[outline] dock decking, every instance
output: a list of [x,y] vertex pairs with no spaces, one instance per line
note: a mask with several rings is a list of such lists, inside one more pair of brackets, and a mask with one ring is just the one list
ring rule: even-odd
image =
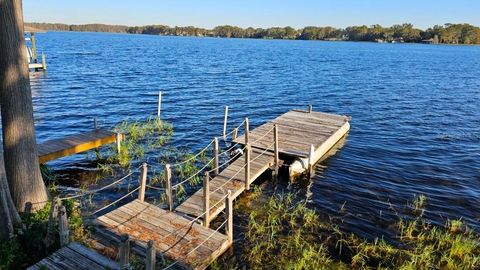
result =
[[163,254],[167,257],[176,260],[179,266],[197,269],[204,269],[215,259],[222,254],[230,247],[231,243],[226,235],[211,229],[202,226],[173,212],[167,211],[155,206],[137,199],[110,212],[96,219],[95,223],[96,229],[105,236],[109,234],[111,239],[119,239],[119,235],[128,234],[133,242],[136,246],[145,249],[147,242],[153,240],[159,258]]
[[[228,190],[232,191],[233,199],[237,198],[245,189],[245,171],[244,167],[245,163],[245,155],[242,155],[221,172],[220,174],[209,181],[210,197],[210,205],[214,206],[209,215],[210,219],[209,222],[217,217],[225,207],[224,201],[220,202],[225,196]],[[256,149],[252,149],[250,173],[251,182],[252,182],[273,165],[274,160],[273,153],[267,151],[264,155],[261,155],[263,151]],[[189,198],[175,209],[175,211],[194,217],[200,216],[204,212],[203,207],[204,193],[203,188],[195,193]]]
[[38,145],[39,161],[41,163],[45,163],[52,160],[90,150],[106,144],[115,143],[119,144],[123,137],[123,136],[110,131],[99,129],[95,129],[95,130],[68,136],[64,138],[47,141]]
[[120,269],[119,265],[115,262],[93,251],[78,243],[72,242],[34,265],[26,269],[35,270],[49,269],[54,270],[67,269],[90,270]]

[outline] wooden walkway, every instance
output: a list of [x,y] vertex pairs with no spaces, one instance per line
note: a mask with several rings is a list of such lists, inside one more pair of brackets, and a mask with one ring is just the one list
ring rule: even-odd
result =
[[64,138],[47,141],[38,145],[39,158],[39,162],[43,163],[63,157],[87,151],[101,146],[106,144],[115,143],[119,144],[124,136],[110,131],[100,129],[96,129],[92,131],[76,134]]
[[153,240],[157,253],[160,257],[162,253],[168,258],[178,261],[179,266],[197,269],[204,269],[215,259],[228,249],[232,244],[227,236],[221,233],[202,226],[173,212],[167,211],[155,206],[137,199],[110,212],[96,219],[95,223],[96,227],[96,234],[101,234],[103,239],[110,239],[114,242],[119,241],[119,236],[123,234],[128,234],[138,248],[145,250],[146,245],[148,241]]
[[[234,199],[241,195],[245,189],[245,154],[244,154],[233,162],[218,175],[209,181],[210,197],[210,205],[214,206],[209,215],[209,222],[217,217],[225,207],[223,200],[228,190],[232,190],[232,195]],[[250,173],[250,182],[255,181],[258,177],[272,166],[274,161],[273,153],[267,151],[262,155],[263,150],[256,149],[252,149]],[[189,198],[175,209],[175,211],[194,217],[201,216],[204,211],[203,209],[204,193],[203,187],[195,193]]]
[[119,265],[115,262],[93,251],[78,243],[72,242],[34,265],[26,269],[29,270],[40,270],[45,269],[56,270],[65,269],[88,270],[120,269]]

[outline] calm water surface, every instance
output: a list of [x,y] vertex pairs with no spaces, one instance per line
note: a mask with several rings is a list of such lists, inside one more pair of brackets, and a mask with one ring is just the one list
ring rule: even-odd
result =
[[[98,117],[102,126],[110,127],[125,119],[142,119],[156,112],[156,95],[158,90],[164,91],[162,117],[173,123],[175,128],[174,145],[199,150],[222,131],[223,105],[229,105],[232,125],[248,115],[254,127],[293,108],[302,108],[311,103],[315,110],[352,116],[351,130],[343,146],[336,154],[317,166],[317,173],[309,185],[300,183],[288,188],[299,191],[322,214],[338,217],[348,230],[369,238],[386,231],[396,218],[391,208],[401,211],[415,193],[428,196],[427,216],[442,225],[447,218],[460,217],[479,230],[480,212],[480,47],[335,42],[281,41],[169,37],[132,35],[58,32],[39,35],[39,45],[48,56],[48,75],[33,78],[32,86],[38,139],[42,141],[90,129],[93,116]],[[55,169],[79,169],[83,155],[51,163]]]

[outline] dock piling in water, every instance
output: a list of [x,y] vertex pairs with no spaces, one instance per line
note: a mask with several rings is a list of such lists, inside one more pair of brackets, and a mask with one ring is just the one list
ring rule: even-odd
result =
[[223,131],[223,138],[226,139],[226,134],[227,134],[226,130],[227,130],[228,112],[228,108],[229,110],[228,106],[225,106],[224,118]]
[[158,99],[157,114],[157,118],[160,119],[161,113],[161,109],[162,95],[162,91],[159,91],[158,94]]

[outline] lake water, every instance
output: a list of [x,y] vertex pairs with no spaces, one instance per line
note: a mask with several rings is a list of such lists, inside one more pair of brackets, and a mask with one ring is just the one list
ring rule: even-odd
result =
[[[338,217],[345,229],[370,238],[386,231],[396,218],[391,208],[401,211],[416,193],[428,196],[427,217],[442,225],[447,218],[461,218],[479,230],[480,212],[480,47],[407,44],[390,44],[198,38],[113,34],[49,32],[38,36],[38,45],[47,54],[48,74],[35,76],[32,80],[37,133],[40,142],[93,128],[92,117],[97,116],[101,126],[110,127],[125,119],[141,119],[156,113],[157,91],[163,90],[162,118],[175,124],[175,136],[173,144],[199,150],[222,131],[223,105],[230,105],[231,127],[248,115],[253,127],[294,108],[304,108],[311,103],[315,110],[352,116],[351,129],[343,147],[335,155],[318,165],[311,185],[297,184],[290,188],[307,197],[320,214]],[[55,169],[78,169],[81,156],[52,163]]]

